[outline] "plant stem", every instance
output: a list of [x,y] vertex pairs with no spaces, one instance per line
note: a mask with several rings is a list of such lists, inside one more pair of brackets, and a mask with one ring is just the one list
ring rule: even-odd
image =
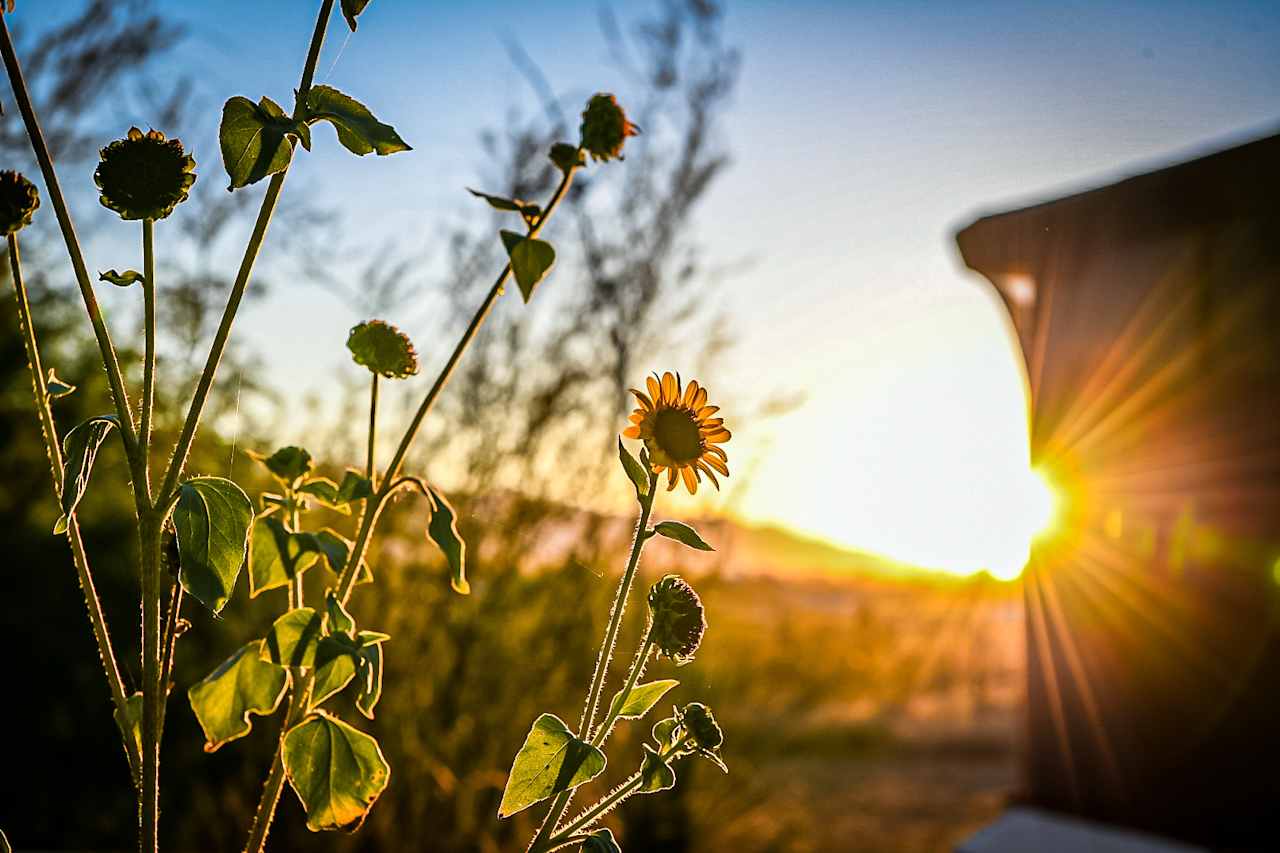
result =
[[184,597],[184,592],[178,578],[174,576],[169,599],[170,603],[166,613],[161,645],[163,657],[160,670],[160,679],[163,696],[161,703],[159,723],[160,736],[163,737],[165,715],[173,668],[180,613]]
[[366,477],[370,482],[373,489],[377,490],[375,463],[376,429],[379,388],[379,375],[375,372],[372,376],[367,451]]
[[143,384],[139,433],[139,441],[144,477],[143,486],[149,496],[151,491],[150,474],[150,457],[156,362],[156,323],[155,314],[156,292],[154,246],[154,221],[145,218],[142,222],[143,256],[144,328],[145,346],[144,353]]
[[160,720],[163,692],[160,680],[161,653],[160,642],[160,540],[162,525],[154,512],[146,511],[139,517],[139,535],[141,564],[143,707],[142,730],[142,780],[140,810],[140,847],[143,853],[154,853],[158,848],[158,823]]
[[[648,523],[656,496],[658,473],[650,469],[648,493],[639,498],[641,509],[627,566],[621,579],[612,605],[609,622],[598,656],[578,732],[578,739],[588,739],[593,728],[597,708],[610,661],[612,657],[630,589],[633,583],[644,544],[649,537]],[[560,792],[553,801],[532,843],[531,850],[541,850],[572,799],[573,789]],[[638,677],[637,666],[633,666],[630,681]]]
[[611,707],[605,719],[595,733],[590,742],[592,746],[601,747],[607,738],[618,718],[620,709],[625,705],[639,678],[643,673],[653,646],[653,638],[648,633],[631,666],[627,679],[621,691],[621,698],[616,709]]
[[284,737],[292,727],[298,723],[309,702],[311,690],[311,678],[299,682],[299,668],[293,668],[290,676],[295,679],[289,707],[269,774],[255,814],[249,838],[244,853],[261,853],[268,835],[285,779],[285,771],[283,763],[283,747]]
[[[430,412],[464,354],[490,312],[511,273],[511,264],[507,263],[488,292],[414,416],[402,437],[390,463],[383,473],[383,484],[366,503],[367,507],[345,568],[340,578],[337,595],[343,604],[347,602],[354,584],[359,564],[363,559],[383,504],[425,419]],[[530,229],[528,239],[535,238],[566,194],[572,183],[576,168],[566,172],[540,216]]]
[[[296,572],[290,580],[288,596],[290,610],[304,606],[304,595],[303,576],[301,572]],[[290,487],[287,492],[287,496],[292,506],[290,513],[290,525],[289,529],[291,533],[300,533],[300,520],[296,495]]]
[[[226,306],[171,459],[159,493],[162,504],[175,489],[184,467],[222,356],[226,348],[233,323],[280,196],[288,168],[271,177]],[[335,0],[322,0],[295,101],[294,118],[302,117]],[[291,140],[291,146],[296,147],[296,142]]]
[[[10,234],[7,241],[19,320],[35,395],[35,403],[48,458],[56,497],[60,500],[63,487],[62,458],[27,293],[22,276],[17,234]],[[118,720],[128,720],[127,696],[115,656],[106,621],[89,566],[76,516],[73,512],[67,519],[67,536],[98,650]],[[121,728],[122,738],[131,773],[136,785],[139,771],[139,756],[135,740]]]
[[120,422],[119,426],[134,478],[141,474],[132,414],[117,355],[90,280],[76,232],[57,178],[51,155],[31,103],[30,97],[7,25],[6,16],[0,14],[0,49],[17,105],[21,114],[60,226],[84,304],[90,319],[101,354],[111,392]]

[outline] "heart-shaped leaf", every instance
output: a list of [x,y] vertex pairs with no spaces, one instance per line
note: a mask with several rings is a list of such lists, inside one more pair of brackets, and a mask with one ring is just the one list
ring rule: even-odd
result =
[[694,528],[680,522],[670,521],[665,521],[655,525],[655,532],[667,538],[672,539],[695,549],[706,551],[714,551],[714,548],[703,540]]
[[504,230],[499,233],[508,253],[513,274],[521,291],[525,303],[529,303],[535,288],[546,275],[554,264],[556,256],[551,244],[539,239],[526,237],[511,231]]
[[313,690],[312,707],[317,706],[339,692],[351,682],[357,673],[358,656],[359,652],[350,645],[334,638],[326,637],[320,640],[317,651],[315,681]]
[[263,641],[255,640],[241,648],[208,676],[188,689],[188,699],[206,737],[205,752],[213,752],[224,744],[248,734],[251,729],[250,714],[269,715],[276,710],[286,690],[287,676],[286,671],[261,659]]
[[319,642],[323,634],[324,620],[322,615],[310,607],[301,607],[290,611],[281,616],[274,622],[263,643],[262,658],[278,666],[293,667],[310,667],[315,665]]
[[543,713],[534,723],[523,745],[514,759],[498,812],[500,818],[508,817],[555,794],[575,788],[603,772],[606,762],[603,752],[574,736],[565,723],[553,714]]
[[679,684],[678,680],[668,679],[635,686],[625,700],[621,690],[614,696],[610,706],[610,715],[617,714],[618,719],[639,719],[646,715],[661,699],[664,695]]
[[428,534],[444,553],[450,566],[450,583],[455,592],[465,595],[470,593],[470,587],[465,575],[465,542],[461,537],[456,526],[456,513],[446,499],[434,488],[428,487],[431,499],[434,505],[428,528]]
[[372,484],[370,480],[354,470],[348,469],[338,487],[338,500],[342,503],[349,503],[370,497],[373,493]]
[[182,483],[172,518],[176,530],[181,569],[180,578],[183,588],[215,613],[219,612],[229,599],[247,554],[249,535],[254,516],[252,503],[242,489],[230,480],[214,477],[197,477]]
[[285,586],[316,562],[323,552],[315,534],[305,532],[293,533],[287,530],[282,522],[273,516],[260,516],[253,527],[249,563],[250,597],[255,597],[264,591]]
[[294,125],[279,106],[264,96],[258,104],[237,95],[225,103],[219,133],[220,143],[224,166],[230,180],[229,190],[240,188],[287,169],[291,161],[292,148],[287,135]]
[[674,788],[676,781],[676,775],[672,767],[651,747],[647,744],[643,744],[644,756],[641,768],[641,784],[636,793],[653,793]]
[[382,689],[383,667],[383,655],[381,641],[364,646],[360,652],[360,666],[362,681],[356,699],[357,709],[370,720],[374,718],[374,709],[378,702]]
[[307,827],[313,831],[334,830],[354,831],[363,821],[371,807],[388,783],[390,770],[377,742],[373,737],[322,711],[316,711],[286,734],[283,743],[283,762],[287,778],[304,806],[307,816]]
[[89,419],[72,429],[63,439],[63,479],[61,505],[63,514],[68,517],[73,513],[86,490],[99,447],[112,429],[120,426],[116,415],[100,415]]
[[[334,574],[340,575],[343,571],[349,558],[352,543],[332,530],[326,528],[315,534],[315,540],[321,552],[324,556],[328,567]],[[373,578],[372,574],[366,563],[362,560],[357,571],[355,583],[358,584],[371,582]]]
[[398,134],[393,126],[379,122],[369,109],[358,101],[332,87],[325,85],[316,85],[310,89],[307,96],[308,118],[309,122],[328,121],[335,127],[340,143],[351,152],[361,156],[373,152],[383,156],[412,149]]

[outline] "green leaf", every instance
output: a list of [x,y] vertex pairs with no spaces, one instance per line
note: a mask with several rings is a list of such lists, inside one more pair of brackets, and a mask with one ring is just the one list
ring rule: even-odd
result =
[[575,737],[562,720],[552,714],[544,713],[534,723],[523,745],[514,759],[498,812],[500,818],[508,817],[550,796],[576,787],[590,780],[603,771],[606,763],[605,755],[597,748]]
[[355,32],[357,28],[357,23],[356,18],[361,14],[372,0],[342,0],[341,8],[344,16],[351,30]]
[[229,191],[246,186],[288,168],[292,155],[292,148],[286,135],[293,127],[293,123],[279,106],[264,96],[257,105],[244,97],[236,96],[225,102],[219,134],[224,167],[230,179]]
[[383,668],[383,654],[380,642],[364,646],[360,652],[360,668],[363,679],[356,700],[357,709],[370,720],[374,718],[374,709],[378,702],[382,690]]
[[330,589],[326,594],[326,607],[328,618],[328,634],[343,634],[353,640],[355,639],[355,621],[334,592]]
[[373,493],[372,484],[370,480],[354,470],[348,469],[344,474],[343,479],[338,488],[338,500],[342,503],[349,503],[370,497]]
[[678,680],[668,679],[635,686],[624,702],[622,690],[615,694],[610,706],[610,716],[617,712],[618,719],[639,719],[646,715],[661,699],[664,695],[679,684]]
[[305,481],[295,490],[299,493],[310,495],[324,506],[345,515],[350,515],[350,509],[346,502],[340,500],[338,484],[326,477],[315,477]]
[[265,591],[288,585],[293,579],[315,564],[323,552],[315,534],[305,532],[293,533],[287,530],[282,522],[274,516],[260,516],[253,526],[250,549],[249,564],[250,598],[255,597]]
[[444,553],[449,564],[451,575],[450,580],[451,586],[455,592],[465,595],[470,593],[470,587],[465,575],[465,543],[459,534],[456,525],[456,513],[446,499],[435,488],[427,487],[434,505],[428,528],[428,534]]
[[539,205],[518,199],[513,199],[484,193],[470,188],[466,188],[473,196],[483,199],[493,208],[501,211],[518,213],[526,219],[536,218],[542,212]]
[[315,665],[318,647],[323,631],[323,616],[310,607],[301,607],[284,614],[274,622],[263,643],[262,658],[278,666],[310,667]]
[[379,644],[390,639],[390,635],[380,632],[368,630],[360,630],[357,635],[357,641],[363,647]]
[[676,782],[676,775],[671,766],[648,744],[643,744],[644,756],[641,768],[641,786],[637,789],[637,793],[653,793],[673,788]]
[[[315,534],[315,540],[321,552],[324,556],[329,569],[335,574],[340,575],[344,569],[348,560],[352,543],[333,531],[327,528]],[[370,570],[366,563],[362,560],[357,571],[355,584],[371,582],[373,578]]]
[[49,399],[56,399],[70,395],[76,390],[76,386],[70,384],[58,378],[56,374],[55,369],[51,367],[47,372],[46,383],[46,392]]
[[678,725],[678,719],[675,717],[669,717],[655,723],[652,730],[652,737],[659,748],[665,749],[675,744],[674,738]]
[[277,450],[268,457],[252,451],[245,451],[248,456],[264,465],[271,472],[273,476],[286,485],[290,485],[310,472],[313,466],[311,454],[303,448],[295,446],[286,446]]
[[317,711],[286,733],[283,744],[283,762],[287,778],[302,802],[307,815],[307,827],[313,831],[338,830],[355,831],[363,821],[369,810],[389,782],[390,768],[374,738],[322,711]]
[[285,671],[261,659],[263,640],[254,640],[241,648],[208,676],[188,689],[188,699],[206,737],[205,752],[213,752],[224,744],[248,734],[251,728],[250,714],[269,715],[276,710],[286,690],[287,676]]
[[638,498],[648,495],[650,483],[650,478],[646,471],[645,467],[630,454],[619,436],[618,441],[619,457],[625,472],[635,487]]
[[100,415],[89,419],[72,429],[63,439],[63,478],[61,508],[64,515],[69,517],[74,511],[86,490],[98,450],[110,431],[120,425],[116,415]]
[[220,611],[230,597],[247,554],[250,530],[254,516],[252,503],[242,489],[230,480],[214,477],[197,477],[182,483],[172,518],[176,529],[181,568],[180,578],[183,588],[216,613]]
[[350,151],[358,155],[375,152],[379,155],[387,155],[412,149],[400,137],[393,126],[379,122],[363,104],[334,88],[326,85],[316,85],[310,89],[307,96],[308,122],[328,121],[334,126],[340,143]]
[[610,829],[604,828],[595,831],[582,843],[579,849],[579,853],[623,853],[621,848]]
[[693,528],[683,523],[672,521],[665,521],[655,525],[655,532],[667,538],[672,539],[695,549],[706,551],[714,551],[715,549],[703,540]]
[[313,690],[312,707],[317,706],[346,687],[354,678],[357,672],[358,654],[351,646],[332,637],[326,637],[321,639],[317,649],[315,682]]
[[145,282],[143,274],[135,270],[129,269],[121,273],[113,269],[100,273],[99,280],[108,282],[119,287],[127,287],[138,282]]
[[143,695],[140,691],[134,693],[127,697],[124,716],[122,716],[118,707],[113,711],[113,717],[125,738],[131,738],[138,750],[137,754],[142,755],[142,737],[141,732]]
[[530,301],[535,287],[547,274],[555,262],[555,252],[550,243],[534,238],[529,238],[511,231],[503,230],[500,235],[509,256],[512,272],[516,279],[526,304]]

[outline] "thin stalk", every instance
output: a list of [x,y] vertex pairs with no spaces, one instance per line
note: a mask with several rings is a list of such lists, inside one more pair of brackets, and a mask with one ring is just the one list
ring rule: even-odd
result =
[[90,319],[103,361],[112,396],[120,422],[119,426],[134,478],[141,474],[137,438],[134,430],[133,417],[117,355],[90,279],[75,229],[53,165],[53,160],[31,102],[29,94],[7,25],[6,16],[0,14],[0,49],[17,105],[22,116],[66,245],[84,304]]
[[[295,683],[285,721],[282,727],[279,744],[255,814],[249,838],[244,853],[262,853],[283,787],[285,776],[282,753],[284,737],[290,729],[300,721],[310,700],[311,679]],[[291,678],[298,679],[299,673],[296,668],[291,671]]]
[[[356,578],[358,566],[363,559],[383,504],[425,419],[431,411],[464,354],[493,307],[511,273],[511,265],[507,263],[497,277],[411,421],[400,441],[390,463],[383,473],[383,484],[367,502],[368,507],[363,517],[346,566],[340,578],[337,594],[344,605],[348,600]],[[567,193],[577,168],[566,172],[538,219],[529,229],[528,237],[532,239],[538,234]]]
[[[234,322],[281,193],[288,168],[271,177],[226,306],[167,470],[159,493],[162,504],[176,488],[186,461]],[[294,118],[302,118],[335,0],[322,0],[295,101]],[[296,147],[296,142],[291,141],[291,146]]]
[[[304,595],[303,576],[301,572],[297,572],[291,579],[288,594],[288,602],[290,610],[304,606]],[[287,496],[292,506],[290,513],[290,525],[289,529],[291,533],[300,533],[300,519],[297,504],[297,497],[290,488]]]
[[166,613],[161,645],[163,657],[160,670],[160,680],[164,698],[161,703],[159,723],[160,736],[163,737],[164,723],[175,653],[181,607],[184,599],[184,591],[177,577],[173,577],[169,599],[169,605]]
[[150,455],[155,382],[156,354],[156,321],[155,314],[156,292],[154,242],[154,221],[145,218],[142,222],[144,317],[144,354],[143,385],[139,433],[139,441],[144,477],[143,487],[150,495]]
[[601,747],[607,738],[618,718],[621,707],[625,705],[638,680],[642,676],[654,644],[651,633],[647,635],[630,668],[625,684],[621,691],[621,699],[617,704],[617,708],[611,707],[605,719],[596,731],[590,742],[592,746]]
[[158,850],[158,827],[160,720],[163,692],[160,680],[161,655],[160,594],[159,584],[161,523],[153,512],[144,512],[139,519],[139,533],[141,564],[142,632],[142,680],[143,702],[142,735],[142,782],[140,804],[140,848],[143,853],[153,853]]
[[371,482],[372,488],[377,489],[375,463],[376,430],[379,390],[379,376],[375,371],[372,375],[367,451],[366,478]]
[[[592,731],[599,701],[609,664],[613,654],[630,590],[638,567],[640,555],[649,536],[648,523],[656,496],[658,474],[651,470],[649,474],[649,486],[647,494],[640,498],[641,510],[627,566],[621,579],[612,605],[609,622],[597,659],[590,688],[578,731],[578,739],[588,739]],[[532,851],[542,849],[570,803],[574,792],[571,788],[558,794],[548,810],[531,846]],[[637,678],[636,668],[632,668],[632,676]]]
[[[34,391],[36,408],[49,462],[56,497],[60,500],[63,486],[62,456],[50,403],[27,293],[22,276],[17,234],[10,234],[7,241],[19,319]],[[76,517],[73,512],[67,519],[67,536],[99,654],[118,719],[126,721],[128,712],[127,697],[114,652],[101,602],[98,597]],[[121,734],[132,777],[136,782],[139,772],[139,756],[135,740],[121,729]]]

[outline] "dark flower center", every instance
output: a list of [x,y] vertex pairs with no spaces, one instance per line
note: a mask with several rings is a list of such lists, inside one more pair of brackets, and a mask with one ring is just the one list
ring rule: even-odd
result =
[[661,448],[675,460],[694,460],[702,454],[703,446],[699,426],[690,412],[676,409],[664,409],[656,413],[654,428],[654,437]]

